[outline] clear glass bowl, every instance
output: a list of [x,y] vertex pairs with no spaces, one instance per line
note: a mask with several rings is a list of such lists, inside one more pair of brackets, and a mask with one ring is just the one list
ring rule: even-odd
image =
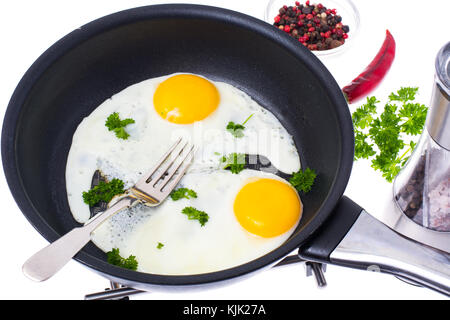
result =
[[[349,26],[349,30],[348,37],[344,44],[334,49],[319,51],[315,50],[311,52],[318,56],[328,56],[340,54],[353,45],[358,35],[360,27],[360,16],[356,7],[352,1],[348,0],[324,0],[322,1],[310,1],[311,4],[321,4],[330,9],[336,9],[338,15],[342,16],[342,23]],[[290,6],[295,6],[295,0],[270,0],[266,8],[264,20],[273,25],[274,21],[274,17],[278,15],[279,9],[285,5]],[[306,0],[298,1],[302,4],[305,4]]]

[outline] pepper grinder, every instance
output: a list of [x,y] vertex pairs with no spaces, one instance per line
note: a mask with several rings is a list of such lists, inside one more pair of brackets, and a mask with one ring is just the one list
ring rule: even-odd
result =
[[418,226],[413,228],[410,224],[396,222],[393,228],[413,239],[423,243],[448,252],[450,229],[450,91],[450,41],[439,52],[435,63],[436,71],[431,103],[426,122],[421,138],[410,159],[394,181],[394,202],[401,213]]

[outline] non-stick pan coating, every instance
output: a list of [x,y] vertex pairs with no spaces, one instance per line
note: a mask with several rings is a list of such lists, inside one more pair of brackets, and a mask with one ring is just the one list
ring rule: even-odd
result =
[[151,288],[155,285],[182,286],[213,283],[249,273],[271,264],[293,251],[303,241],[325,220],[344,191],[350,173],[353,155],[353,132],[348,107],[335,81],[315,56],[282,32],[263,22],[239,13],[217,8],[191,5],[164,5],[132,9],[97,20],[73,32],[58,42],[39,58],[22,79],[11,100],[5,117],[2,135],[2,154],[5,173],[13,195],[26,217],[47,240],[52,241],[77,226],[70,212],[65,187],[65,167],[72,136],[78,124],[106,99],[132,84],[151,78],[178,72],[196,73],[218,81],[224,81],[244,91],[263,106],[275,114],[293,137],[300,152],[303,167],[309,166],[318,172],[317,182],[310,193],[303,196],[304,214],[299,227],[289,241],[273,252],[239,267],[209,274],[189,276],[160,276],[133,272],[107,264],[105,254],[91,243],[76,256],[78,260],[112,279],[141,288]]

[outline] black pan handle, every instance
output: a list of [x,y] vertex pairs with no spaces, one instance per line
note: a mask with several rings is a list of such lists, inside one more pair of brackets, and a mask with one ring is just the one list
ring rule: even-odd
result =
[[374,218],[358,205],[344,195],[330,217],[309,240],[299,248],[299,257],[305,260],[339,265],[347,267],[392,274],[407,281],[424,286],[450,296],[450,254],[420,244],[402,236]]

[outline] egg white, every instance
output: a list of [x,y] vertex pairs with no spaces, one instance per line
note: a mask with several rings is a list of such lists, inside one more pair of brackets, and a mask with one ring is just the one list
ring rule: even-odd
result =
[[[193,173],[186,176],[181,186],[196,190],[198,197],[194,199],[185,199],[174,201],[170,198],[161,205],[154,208],[137,207],[132,215],[127,212],[120,213],[105,223],[94,233],[92,238],[95,244],[106,252],[117,247],[124,256],[135,255],[139,263],[138,270],[149,273],[171,275],[181,275],[196,274],[217,271],[236,266],[257,258],[275,249],[287,240],[297,225],[298,221],[290,230],[279,236],[270,238],[259,237],[248,232],[237,221],[233,212],[234,199],[242,187],[248,182],[258,178],[270,178],[286,182],[273,174],[252,170],[245,170],[238,174],[234,174],[229,171],[213,171],[206,177],[201,173]],[[181,210],[189,205],[207,213],[209,217],[208,222],[203,226],[196,220],[190,220]],[[163,243],[163,247],[158,249],[158,243]]]
[[[66,166],[66,185],[71,212],[76,220],[81,223],[87,222],[90,216],[89,207],[83,202],[82,193],[90,189],[93,173],[99,169],[110,179],[119,178],[125,182],[125,188],[131,187],[154,165],[178,137],[185,137],[194,143],[198,149],[193,163],[179,185],[194,189],[199,194],[197,199],[174,201],[169,198],[157,208],[149,208],[141,205],[121,212],[106,222],[93,233],[92,239],[97,246],[106,252],[118,247],[123,256],[136,255],[140,271],[159,274],[193,274],[220,270],[247,262],[267,253],[281,245],[294,230],[295,226],[285,234],[272,238],[262,238],[251,234],[241,227],[233,213],[234,196],[250,177],[267,177],[281,179],[275,175],[246,169],[237,175],[220,169],[222,156],[233,152],[264,155],[280,170],[289,173],[299,171],[300,159],[292,138],[274,115],[259,105],[242,91],[226,83],[210,81],[217,87],[220,95],[219,107],[204,120],[191,124],[181,125],[168,122],[158,115],[153,105],[153,96],[158,85],[172,75],[147,80],[129,87],[105,101],[80,123],[74,135]],[[136,122],[125,127],[130,136],[127,140],[119,139],[105,127],[106,118],[113,112],[118,112],[121,119],[132,118]],[[192,206],[209,214],[209,221],[202,227],[197,221],[188,219],[181,211],[185,206]],[[244,137],[236,138],[225,129],[229,121],[241,123],[250,116],[254,116],[245,124]],[[165,245],[161,250],[157,248],[159,241]]]

